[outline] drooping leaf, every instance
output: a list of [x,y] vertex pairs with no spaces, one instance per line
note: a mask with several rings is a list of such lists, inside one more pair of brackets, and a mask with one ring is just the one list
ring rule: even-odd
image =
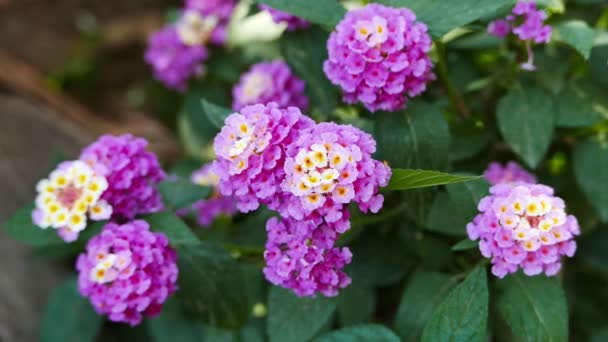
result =
[[[327,53],[326,42],[328,38],[328,34],[319,28],[311,28],[306,30],[301,30],[284,34],[281,40],[281,48],[282,54],[286,61],[296,74],[306,82],[306,93],[309,97],[311,104],[311,108],[320,110],[322,117],[326,116],[334,111],[338,104],[337,101],[338,97],[337,88],[332,85],[327,78],[323,70],[323,64],[327,58]],[[327,1],[328,4],[333,1]]]
[[192,183],[189,179],[180,177],[176,179],[169,179],[164,181],[158,185],[158,189],[163,199],[163,203],[168,207],[174,209],[179,209],[188,207],[197,201],[206,198],[210,192],[210,188],[197,185]]
[[315,336],[326,323],[335,311],[337,302],[335,298],[327,298],[320,296],[316,298],[300,298],[290,291],[279,287],[271,288],[268,300],[268,313],[267,330],[269,338],[271,342],[278,341],[283,341],[304,342]]
[[462,176],[427,170],[393,169],[391,179],[388,185],[385,189],[388,190],[405,190],[428,187],[455,183],[472,181],[481,178],[478,176]]
[[515,3],[513,0],[465,0],[455,1],[433,0],[377,0],[376,2],[382,3],[394,7],[408,7],[416,13],[418,19],[428,25],[430,32],[435,38],[439,38],[454,28],[468,24],[481,18],[495,13],[499,10]]
[[508,324],[514,334],[524,341],[568,341],[568,317],[565,293],[555,278],[549,278],[543,275],[534,277],[529,277],[519,273],[508,277],[498,282],[497,308]]
[[170,245],[178,249],[184,246],[193,246],[198,247],[200,242],[198,238],[183,221],[174,214],[169,212],[161,212],[159,213],[151,214],[144,217],[144,218],[149,224],[152,231],[160,232],[166,235],[169,240]]
[[224,249],[206,241],[193,245],[189,244],[179,247],[179,256],[178,261],[179,273],[177,298],[181,301],[182,307],[193,317],[199,319],[209,325],[221,328],[235,329],[244,325],[247,320],[250,308],[246,304],[248,300],[248,295],[242,268]]
[[102,325],[103,318],[95,312],[88,300],[79,294],[76,278],[71,278],[58,286],[53,292],[48,302],[42,319],[40,337],[40,342],[80,342],[95,341]]
[[202,341],[205,330],[203,324],[199,321],[194,321],[184,313],[178,301],[171,297],[164,305],[160,316],[156,318],[147,321],[146,326],[150,336],[154,342],[174,342],[178,341],[189,342],[197,342]]
[[553,136],[555,118],[553,101],[551,97],[538,88],[514,89],[499,101],[497,112],[498,126],[505,140],[511,147],[515,153],[519,155],[528,166],[535,168],[540,162],[547,151]]
[[346,12],[345,8],[340,5],[338,1],[332,0],[257,0],[257,2],[262,3],[279,10],[289,13],[313,23],[321,25],[331,29],[341,20]]
[[456,280],[445,274],[432,272],[425,272],[419,271],[413,276],[403,294],[396,316],[394,324],[395,331],[401,337],[403,341],[419,341],[422,335],[423,330],[428,321],[435,310],[444,299],[456,283]]
[[590,140],[577,145],[574,152],[573,165],[576,180],[589,202],[599,215],[602,222],[608,222],[608,146],[602,146],[599,142]]
[[555,38],[558,41],[564,42],[577,50],[585,59],[589,58],[594,41],[595,35],[595,30],[590,27],[587,23],[581,20],[570,20],[558,24],[554,26]]
[[400,340],[397,335],[385,326],[377,324],[366,324],[364,325],[354,326],[334,331],[315,339],[314,342],[365,342],[369,341],[386,342],[399,342]]
[[485,341],[486,337],[486,329],[488,318],[488,303],[489,297],[487,283],[486,272],[484,267],[478,266],[470,273],[464,281],[453,289],[433,313],[423,331],[422,342],[463,341]]

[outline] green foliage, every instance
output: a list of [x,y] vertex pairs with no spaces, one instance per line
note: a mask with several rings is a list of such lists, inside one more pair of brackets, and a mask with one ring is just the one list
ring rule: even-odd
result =
[[555,26],[556,39],[570,45],[578,51],[585,60],[589,58],[591,50],[593,46],[595,35],[595,31],[587,25],[587,23],[581,20],[573,20],[560,23]]
[[513,334],[523,341],[568,341],[568,319],[566,299],[564,292],[557,280],[548,278],[543,275],[534,277],[528,277],[519,273],[508,277],[498,282],[497,308],[512,330]]
[[40,342],[79,342],[96,341],[98,333],[101,328],[103,320],[94,310],[90,303],[78,293],[77,278],[70,278],[58,286],[51,295],[47,304],[42,321],[40,336]]
[[406,190],[427,187],[449,184],[469,181],[481,178],[477,176],[457,176],[435,171],[423,170],[411,170],[393,169],[393,174],[390,182],[386,189],[389,190]]
[[265,4],[282,11],[293,14],[313,23],[325,26],[332,29],[342,18],[346,12],[344,8],[336,1],[318,0],[256,0],[257,2]]
[[179,304],[176,300],[170,300],[165,303],[162,312],[160,316],[151,321],[146,324],[153,342],[171,342],[175,341],[186,342],[192,342],[201,341],[204,334],[204,325],[200,322],[194,321],[184,312]]
[[398,342],[401,340],[392,331],[382,325],[374,324],[369,324],[367,325],[361,325],[347,328],[335,331],[322,336],[314,340],[314,342],[364,342],[368,341],[389,342]]
[[182,178],[180,177],[176,179],[169,179],[164,181],[158,185],[158,189],[162,197],[164,204],[170,208],[177,209],[185,208],[192,205],[195,202],[208,196],[210,192],[209,188],[193,184],[189,178]]
[[349,326],[366,323],[372,320],[376,303],[376,296],[374,288],[362,281],[360,283],[357,278],[356,281],[340,293],[338,306],[337,307],[337,316],[341,326]]
[[575,150],[574,155],[573,165],[577,182],[586,196],[589,202],[592,206],[597,211],[603,222],[608,222],[608,146],[602,146],[598,141],[586,141],[578,145]]
[[45,246],[63,244],[62,240],[57,236],[57,231],[51,228],[47,229],[42,229],[35,225],[32,220],[32,212],[35,207],[33,203],[20,209],[7,220],[4,224],[4,228],[13,239],[32,246]]

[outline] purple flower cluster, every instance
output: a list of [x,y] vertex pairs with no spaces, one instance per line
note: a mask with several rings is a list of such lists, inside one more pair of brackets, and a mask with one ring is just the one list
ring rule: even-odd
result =
[[159,314],[165,301],[176,289],[178,270],[176,262],[177,256],[175,251],[169,247],[167,238],[164,234],[150,232],[146,221],[137,220],[123,225],[108,223],[100,234],[92,238],[88,243],[86,249],[78,258],[76,267],[79,273],[78,283],[81,295],[88,297],[96,311],[100,314],[107,315],[110,320],[116,322],[124,322],[134,326],[139,324],[144,316],[151,317]]
[[236,198],[238,209],[243,212],[255,210],[261,203],[280,213],[282,220],[272,219],[267,223],[268,237],[264,272],[268,280],[275,284],[292,289],[299,296],[312,296],[319,292],[329,297],[336,295],[338,290],[348,285],[350,280],[341,269],[350,262],[352,256],[348,249],[334,247],[339,235],[350,228],[349,214],[347,207],[350,202],[356,202],[363,212],[379,212],[383,203],[383,196],[378,193],[379,187],[387,185],[391,174],[390,167],[371,158],[377,145],[371,136],[354,127],[332,123],[316,124],[294,107],[280,109],[274,102],[266,105],[256,105],[244,107],[241,112],[230,115],[214,142],[217,159],[212,166],[219,177],[219,187],[223,195]]
[[526,275],[535,275],[544,272],[548,277],[558,273],[562,265],[560,260],[562,256],[572,257],[576,250],[575,236],[580,234],[578,222],[574,216],[566,214],[564,200],[555,196],[552,188],[541,184],[519,183],[499,183],[490,188],[490,195],[482,199],[478,206],[480,212],[467,227],[468,236],[472,240],[480,239],[479,248],[483,256],[491,258],[493,275],[501,278],[522,268]]
[[326,296],[336,296],[339,289],[348,286],[351,280],[341,269],[352,260],[352,255],[349,249],[334,247],[334,243],[337,238],[337,233],[326,225],[309,220],[301,221],[290,219],[283,219],[271,218],[267,223],[268,238],[264,255],[266,262],[264,273],[267,279],[273,284],[292,289],[299,296],[312,296],[317,293],[321,293]]
[[293,31],[295,30],[308,28],[310,26],[309,22],[298,17],[282,11],[278,10],[266,5],[260,4],[259,7],[262,10],[266,11],[270,14],[272,18],[275,23],[285,23],[288,31]]
[[213,188],[213,193],[209,199],[202,199],[193,204],[192,209],[196,212],[198,223],[202,226],[209,226],[217,216],[223,215],[230,216],[234,215],[237,211],[235,199],[231,196],[223,196],[218,190],[219,178],[214,172],[211,164],[206,164],[193,173],[191,177],[192,182],[200,186],[207,186]]
[[404,107],[406,103],[406,95],[411,98],[425,92],[427,82],[435,79],[432,62],[428,56],[432,43],[425,24],[417,22],[415,14],[407,8],[396,9],[376,4],[371,4],[362,8],[348,12],[331,35],[327,44],[329,58],[324,64],[324,71],[331,82],[341,87],[344,93],[343,99],[347,103],[361,102],[369,110],[373,112],[378,110],[395,111]]
[[508,15],[506,19],[501,19],[491,22],[488,27],[488,33],[500,38],[504,38],[511,32],[518,37],[518,39],[526,43],[528,54],[528,61],[522,64],[522,68],[528,70],[534,70],[534,57],[531,46],[532,42],[538,44],[549,43],[553,29],[548,25],[544,25],[547,15],[543,10],[537,10],[535,1],[520,0],[513,9],[511,15]]
[[157,212],[163,210],[162,200],[156,188],[157,184],[165,178],[165,174],[160,165],[156,156],[152,153],[146,150],[148,144],[145,139],[126,134],[121,136],[104,135],[83,150],[80,159],[93,167],[96,173],[106,178],[108,186],[100,198],[111,205],[113,210],[112,218],[119,218],[132,219],[137,215]]
[[271,102],[276,102],[281,108],[292,107],[297,107],[304,110],[308,107],[308,99],[304,93],[305,83],[294,75],[289,67],[284,61],[276,61],[259,63],[252,66],[249,71],[243,74],[238,82],[233,89],[233,102],[232,106],[234,110],[239,110],[246,106],[256,104],[265,104]]
[[210,42],[217,44],[222,44],[226,41],[227,30],[236,2],[235,0],[186,0],[186,10],[191,10],[198,11],[202,17],[209,19],[213,24],[209,38]]
[[504,167],[500,163],[494,162],[490,164],[484,174],[484,178],[492,185],[503,183],[519,182],[532,183],[538,182],[535,176],[527,171],[516,162],[510,161]]

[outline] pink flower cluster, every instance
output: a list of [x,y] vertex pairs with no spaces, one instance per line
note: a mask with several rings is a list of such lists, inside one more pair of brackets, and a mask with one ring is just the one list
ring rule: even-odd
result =
[[428,82],[435,79],[432,69],[433,65],[427,53],[431,50],[432,41],[425,24],[416,21],[415,13],[405,7],[397,9],[375,4],[370,4],[362,8],[348,12],[331,35],[327,44],[329,58],[324,64],[324,71],[331,82],[341,87],[344,93],[343,100],[347,103],[361,102],[369,110],[373,112],[378,110],[395,111],[403,108],[406,103],[406,96],[412,98],[424,92]]
[[336,296],[339,289],[348,286],[351,280],[341,269],[352,260],[352,255],[348,248],[333,247],[338,235],[335,230],[322,223],[315,222],[311,220],[300,221],[289,218],[281,220],[272,217],[267,223],[268,238],[264,255],[266,262],[264,273],[267,279],[273,284],[292,289],[299,296],[312,296],[319,292],[326,296]]
[[494,162],[489,165],[483,176],[492,185],[503,183],[517,182],[534,183],[538,182],[535,176],[527,171],[516,162],[510,161],[504,167],[500,163]]
[[259,63],[252,66],[249,71],[243,74],[238,82],[233,89],[233,102],[232,106],[234,110],[239,110],[248,105],[259,104],[265,104],[271,102],[276,102],[281,108],[292,107],[297,107],[304,110],[308,107],[308,99],[304,93],[305,83],[294,75],[288,65],[284,61],[276,60],[277,61]]
[[223,215],[230,216],[234,215],[237,210],[235,200],[232,196],[223,196],[218,190],[219,178],[214,172],[211,164],[206,164],[193,173],[191,177],[192,182],[200,186],[205,186],[212,187],[213,192],[210,198],[200,200],[193,204],[192,209],[196,212],[198,223],[202,226],[209,226],[217,216]]
[[176,262],[177,256],[175,251],[169,247],[167,238],[164,234],[150,232],[146,221],[137,220],[123,225],[108,223],[100,234],[92,238],[87,244],[86,251],[78,257],[76,267],[79,273],[78,283],[81,295],[88,297],[96,311],[100,314],[107,315],[110,320],[116,322],[124,322],[134,326],[140,324],[144,316],[152,317],[159,314],[165,301],[176,289],[178,270]]
[[387,185],[391,174],[389,167],[371,157],[375,150],[376,143],[371,136],[354,127],[329,123],[316,124],[296,108],[280,109],[274,102],[266,105],[256,105],[244,107],[241,112],[230,115],[214,142],[217,159],[212,166],[219,177],[219,187],[223,195],[235,197],[239,211],[245,212],[256,210],[261,203],[280,213],[282,220],[272,219],[267,223],[268,237],[264,274],[272,283],[291,289],[300,296],[311,296],[319,292],[327,296],[335,296],[339,288],[349,285],[350,280],[342,271],[343,267],[351,261],[351,255],[349,249],[334,247],[338,236],[350,228],[349,213],[346,205],[355,201],[363,212],[379,212],[383,203],[383,197],[378,192],[379,187]]
[[274,23],[285,23],[288,31],[295,31],[295,30],[308,28],[310,26],[309,22],[298,17],[282,11],[278,10],[266,5],[260,4],[259,7],[260,9],[268,12],[272,16]]
[[491,258],[493,275],[501,278],[521,268],[526,275],[535,275],[544,272],[548,277],[558,273],[562,265],[560,260],[562,256],[572,257],[576,250],[575,236],[580,234],[578,222],[574,216],[566,214],[564,200],[555,196],[552,188],[544,185],[519,182],[521,183],[501,183],[490,188],[490,195],[482,199],[478,206],[480,212],[467,227],[468,236],[472,240],[480,239],[479,248],[483,256]]
[[113,218],[122,218],[131,219],[140,214],[148,214],[163,210],[162,200],[156,188],[157,184],[165,178],[165,174],[160,165],[157,157],[146,149],[148,142],[144,139],[127,134],[120,136],[104,135],[83,150],[80,159],[93,167],[97,173],[107,179],[108,186],[101,196],[101,199],[107,201],[113,208]]
[[534,70],[534,57],[531,45],[532,42],[539,44],[547,43],[551,40],[552,28],[548,25],[543,25],[547,17],[545,12],[541,10],[537,10],[535,2],[527,0],[520,0],[513,9],[511,15],[508,15],[506,19],[501,19],[491,22],[488,27],[488,33],[500,38],[504,38],[511,32],[518,37],[518,39],[525,42],[528,52],[528,61],[522,64],[522,68],[528,70]]

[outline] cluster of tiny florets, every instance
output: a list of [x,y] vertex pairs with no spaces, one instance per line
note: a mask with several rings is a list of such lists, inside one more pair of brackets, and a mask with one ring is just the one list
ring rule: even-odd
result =
[[261,4],[259,7],[260,9],[268,12],[271,16],[274,22],[279,24],[284,23],[288,31],[292,31],[300,29],[304,29],[309,27],[310,23],[305,20],[291,14],[278,10],[266,5]]
[[371,4],[362,8],[349,12],[332,33],[327,44],[329,58],[324,64],[324,71],[331,82],[341,87],[344,94],[343,98],[346,103],[355,103],[360,102],[369,110],[373,112],[378,110],[395,111],[404,107],[408,98],[415,97],[425,91],[427,83],[435,78],[432,71],[433,64],[428,55],[432,44],[426,25],[416,21],[415,13],[406,8],[391,8],[376,4]]
[[518,182],[534,183],[538,182],[535,176],[527,171],[516,162],[511,161],[504,165],[504,166],[497,162],[490,163],[483,176],[492,185],[503,183]]

